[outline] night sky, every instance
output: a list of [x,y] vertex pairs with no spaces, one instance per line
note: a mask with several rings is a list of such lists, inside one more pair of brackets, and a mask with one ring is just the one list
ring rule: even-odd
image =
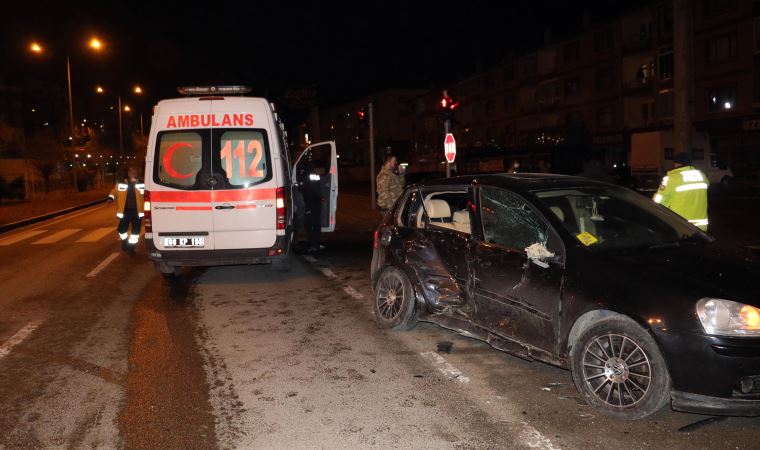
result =
[[[535,0],[528,2],[479,2],[459,2],[457,8],[436,2],[411,4],[407,2],[308,3],[295,6],[294,2],[262,1],[236,4],[216,1],[207,3],[101,2],[26,2],[30,7],[4,7],[2,21],[2,64],[0,84],[22,85],[38,78],[65,85],[65,55],[71,55],[74,96],[85,102],[96,83],[126,93],[134,82],[146,88],[145,103],[155,103],[158,99],[176,96],[176,85],[245,84],[254,87],[254,93],[275,99],[289,88],[316,86],[321,104],[341,101],[391,87],[438,87],[542,43],[546,29],[550,29],[555,40],[578,29],[584,10],[597,19],[619,12],[622,2],[596,0],[581,2]],[[90,35],[98,35],[108,47],[104,54],[92,55],[84,45]],[[32,57],[26,48],[33,39],[46,46],[45,58]]]

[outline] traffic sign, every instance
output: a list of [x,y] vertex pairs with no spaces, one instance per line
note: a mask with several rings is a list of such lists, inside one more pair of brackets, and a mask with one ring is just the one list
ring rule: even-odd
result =
[[444,142],[444,151],[446,159],[449,164],[454,163],[456,155],[456,142],[454,137],[452,133],[447,133]]

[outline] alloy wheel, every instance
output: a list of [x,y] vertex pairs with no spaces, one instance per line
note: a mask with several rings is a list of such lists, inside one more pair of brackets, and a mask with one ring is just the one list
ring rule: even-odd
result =
[[649,358],[639,345],[629,337],[618,334],[605,334],[595,338],[585,347],[582,361],[584,382],[593,395],[610,406],[618,408],[630,407],[640,402],[648,393],[652,380],[652,367]]

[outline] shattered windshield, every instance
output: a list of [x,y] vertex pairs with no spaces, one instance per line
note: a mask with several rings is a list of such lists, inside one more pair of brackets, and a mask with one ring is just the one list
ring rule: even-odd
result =
[[503,189],[484,186],[481,190],[481,216],[484,234],[486,241],[498,244],[506,247],[524,250],[534,244],[546,245],[548,238],[548,225],[539,214],[522,199],[514,194]]
[[584,187],[568,189],[539,191],[533,193],[559,220],[565,229],[583,245],[596,249],[618,249],[638,247],[648,247],[681,242],[686,239],[702,235],[698,230],[668,211],[663,209],[647,198],[626,189],[614,187]]

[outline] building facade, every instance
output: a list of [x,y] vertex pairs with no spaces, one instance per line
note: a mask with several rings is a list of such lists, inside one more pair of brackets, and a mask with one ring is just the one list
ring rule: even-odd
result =
[[[462,172],[506,170],[512,160],[520,161],[524,169],[565,173],[584,173],[589,162],[607,172],[626,168],[632,135],[640,132],[673,130],[675,108],[675,75],[678,70],[691,70],[690,92],[694,131],[708,133],[712,152],[693,155],[731,166],[737,176],[747,178],[758,177],[760,168],[760,0],[695,0],[691,2],[692,30],[689,37],[692,67],[679,68],[674,57],[674,20],[671,0],[657,2],[602,23],[586,24],[581,32],[559,41],[549,42],[540,48],[446,86],[449,95],[459,102],[452,123],[458,150],[457,168]],[[444,122],[439,106],[443,87],[430,90],[386,91],[375,96],[378,149],[390,148],[422,171],[442,170]],[[367,146],[367,128],[357,128],[354,113],[371,99],[367,98],[319,112],[322,134],[344,142],[350,157],[362,162]]]

